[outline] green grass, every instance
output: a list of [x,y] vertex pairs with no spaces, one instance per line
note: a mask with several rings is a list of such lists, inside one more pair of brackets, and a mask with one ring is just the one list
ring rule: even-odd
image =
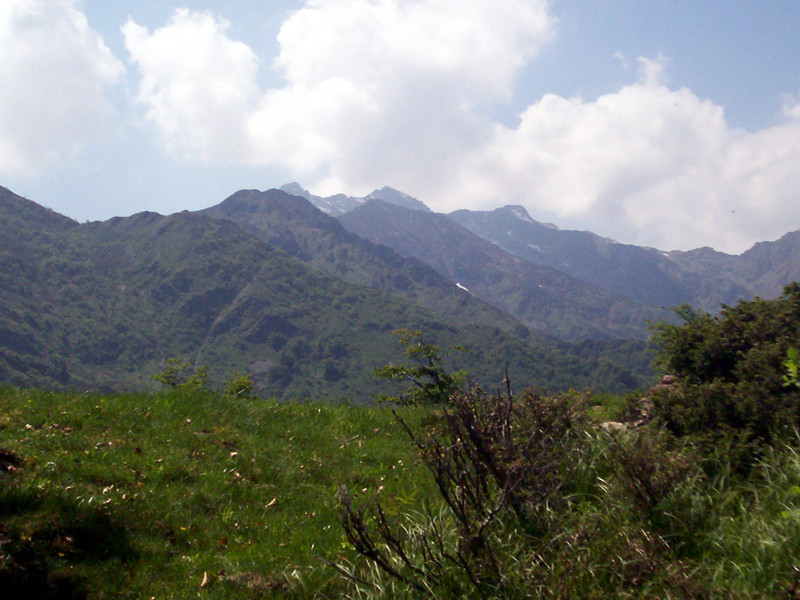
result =
[[[0,596],[65,598],[414,598],[415,594],[371,567],[349,547],[338,519],[337,486],[346,485],[358,507],[379,495],[384,507],[411,539],[426,535],[426,499],[449,544],[457,545],[452,517],[442,507],[430,477],[388,407],[280,403],[263,400],[236,400],[206,391],[175,390],[153,395],[85,395],[0,388]],[[800,459],[795,444],[772,448],[748,475],[739,474],[723,452],[699,458],[650,513],[637,507],[619,464],[619,447],[600,431],[591,430],[556,506],[551,533],[540,539],[529,539],[513,528],[498,527],[496,542],[508,568],[506,589],[551,598],[797,598],[791,592],[800,555]],[[673,464],[658,444],[626,447],[635,461],[653,459],[660,469]],[[622,410],[625,399],[605,396],[592,399],[590,409],[599,421]],[[431,409],[404,409],[409,424],[416,429],[432,421]],[[327,563],[334,562],[378,586],[355,586]],[[441,590],[465,590],[462,575],[453,569],[441,583]],[[675,449],[680,460],[693,457],[691,446]]]
[[589,414],[592,419],[598,422],[613,421],[624,421],[627,417],[626,413],[632,399],[637,400],[642,396],[642,392],[633,392],[629,394],[614,394],[602,391],[593,393],[588,397],[587,401]]
[[[318,595],[338,596],[344,584],[325,560],[353,560],[337,520],[336,488],[340,483],[368,497],[377,492],[399,504],[413,502],[431,489],[414,463],[413,450],[388,409],[233,400],[212,393],[175,391],[156,395],[81,395],[7,389],[0,391],[0,446],[23,462],[0,475],[0,535],[10,541],[0,548],[6,567],[29,556],[51,580],[76,582],[93,597],[164,598],[251,598],[255,592],[303,597]],[[204,577],[214,583],[200,588]]]
[[[785,587],[797,577],[795,568],[800,566],[800,456],[795,448],[787,447],[780,449],[773,448],[757,466],[747,485],[734,486],[726,484],[724,472],[709,484],[717,508],[711,516],[708,529],[703,533],[702,544],[706,551],[700,572],[711,581],[724,583],[742,591],[744,595],[755,597],[767,590],[775,590]],[[794,597],[800,596],[799,586]]]

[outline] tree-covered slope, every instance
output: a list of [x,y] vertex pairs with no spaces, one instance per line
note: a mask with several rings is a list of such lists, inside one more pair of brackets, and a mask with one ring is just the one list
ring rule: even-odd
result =
[[23,235],[20,226],[2,210],[0,223],[19,229],[2,235],[19,239],[14,254],[25,257],[23,262],[7,251],[1,256],[5,289],[0,301],[0,381],[5,383],[76,388],[139,389],[153,384],[148,376],[161,370],[166,357],[178,357],[194,365],[209,365],[215,386],[234,370],[251,373],[261,394],[282,397],[342,398],[355,402],[370,401],[377,385],[369,377],[373,369],[399,356],[389,332],[401,328],[422,329],[439,345],[462,344],[472,349],[465,362],[471,373],[485,381],[498,381],[497,365],[508,362],[515,377],[557,387],[580,384],[622,386],[641,383],[642,371],[617,352],[585,351],[530,332],[464,322],[457,326],[407,299],[337,279],[274,248],[230,222],[187,213],[165,216],[148,213],[52,230],[26,221],[31,232]]
[[420,259],[479,298],[507,312],[533,328],[567,340],[645,338],[647,321],[665,316],[662,312],[575,279],[551,268],[541,266],[512,255],[442,215],[409,210],[378,201],[371,201],[342,215],[339,220],[349,230],[374,242],[384,244],[404,255]]
[[230,220],[273,246],[281,249],[290,255],[337,278],[407,298],[433,311],[446,321],[453,323],[480,323],[508,328],[519,325],[513,317],[469,294],[427,264],[415,258],[403,256],[386,246],[373,243],[347,230],[335,219],[323,213],[304,198],[273,189],[268,191],[244,190],[237,192],[221,203],[199,212],[212,217]]

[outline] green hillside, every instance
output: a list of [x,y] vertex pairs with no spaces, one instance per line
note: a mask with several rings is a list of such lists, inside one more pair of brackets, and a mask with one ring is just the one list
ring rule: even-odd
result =
[[370,201],[337,218],[348,230],[373,242],[386,245],[404,256],[416,258],[430,265],[447,278],[462,285],[477,297],[513,316],[534,329],[568,340],[601,339],[645,339],[648,320],[660,320],[666,316],[665,311],[643,305],[572,277],[549,267],[536,264],[508,253],[444,215],[414,211],[379,201]]
[[4,242],[0,262],[4,292],[0,298],[0,381],[13,385],[103,390],[156,389],[149,376],[161,371],[167,358],[176,357],[195,366],[209,365],[213,384],[219,387],[232,371],[251,373],[261,396],[340,399],[355,403],[370,401],[378,387],[366,374],[399,356],[390,332],[403,328],[420,329],[441,346],[460,344],[471,349],[465,364],[471,375],[491,386],[502,377],[502,365],[508,363],[514,376],[559,389],[575,384],[628,390],[648,381],[643,345],[613,344],[599,348],[572,346],[529,331],[508,318],[495,318],[504,326],[476,323],[474,302],[461,296],[465,309],[461,319],[446,318],[408,299],[339,279],[287,255],[228,221],[187,213],[165,216],[149,213],[79,225],[9,193],[0,207],[0,233]]
[[610,599],[649,598],[729,600],[796,598],[800,589],[800,355],[796,345],[800,315],[800,284],[791,284],[777,300],[752,300],[711,315],[684,307],[681,325],[661,324],[658,329],[659,362],[673,374],[646,393],[626,397],[570,392],[549,395],[518,380],[492,390],[455,382],[436,349],[406,339],[407,359],[421,358],[420,369],[388,371],[415,376],[415,405],[356,406],[238,398],[186,384],[158,394],[85,394],[0,388],[0,594],[8,598],[329,598]]
[[400,296],[423,306],[451,324],[471,323],[511,328],[518,326],[519,322],[509,315],[467,293],[426,263],[416,259],[403,256],[386,246],[375,244],[350,232],[337,220],[323,213],[304,198],[273,189],[267,191],[241,190],[221,203],[198,213],[231,221],[274,247],[281,249],[291,256],[342,280]]

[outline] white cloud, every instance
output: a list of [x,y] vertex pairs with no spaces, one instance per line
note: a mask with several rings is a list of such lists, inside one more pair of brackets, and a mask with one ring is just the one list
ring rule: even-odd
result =
[[782,111],[784,116],[789,118],[796,119],[800,118],[800,99],[791,95],[786,95],[783,99]]
[[169,146],[202,161],[240,161],[247,158],[248,149],[245,143],[243,117],[251,110],[258,93],[256,82],[258,60],[253,51],[243,43],[231,40],[224,33],[230,24],[215,19],[211,14],[179,9],[168,25],[152,33],[130,20],[122,27],[126,47],[142,75],[137,99],[148,107],[147,116],[159,129]]
[[446,81],[456,95],[470,104],[510,98],[515,72],[553,36],[554,21],[543,1],[506,0],[500,3],[477,0],[323,0],[309,3],[284,23],[278,38],[282,50],[276,64],[290,82],[312,85],[334,78],[343,78],[379,92],[386,90],[400,91],[416,79]]
[[645,57],[638,57],[637,62],[639,69],[641,81],[646,84],[653,85],[666,85],[666,74],[667,58],[659,54],[657,58],[652,59]]
[[0,137],[0,172],[8,174],[34,174],[52,159],[76,151],[88,140],[105,131],[112,109],[105,95],[107,86],[117,83],[124,72],[123,66],[115,59],[98,34],[89,27],[84,14],[77,9],[73,0],[5,0],[0,7]]
[[[452,149],[473,145],[484,132],[477,109],[510,99],[516,71],[552,38],[554,23],[545,0],[506,0],[500,4],[481,0],[312,0],[285,21],[279,35],[280,52],[273,65],[285,79],[285,87],[261,92],[255,104],[255,59],[245,46],[226,37],[226,23],[209,15],[179,10],[168,25],[151,34],[131,21],[123,28],[127,46],[142,75],[139,98],[147,107],[147,117],[156,125],[172,147],[191,157],[283,166],[299,177],[341,185],[367,187],[381,181],[406,181],[442,172],[459,154]],[[220,103],[212,90],[222,80],[226,88],[243,90],[240,95]]]
[[525,204],[536,218],[587,229],[625,241],[672,249],[708,244],[727,251],[741,251],[756,240],[772,238],[800,225],[800,204],[796,196],[800,158],[800,102],[786,100],[783,121],[771,129],[750,133],[728,126],[723,108],[685,89],[668,86],[664,57],[637,59],[639,81],[592,100],[546,95],[523,110],[515,127],[496,123],[493,116],[513,99],[518,74],[554,36],[556,23],[545,0],[414,0],[310,0],[283,23],[278,38],[280,52],[270,64],[284,79],[284,87],[261,91],[258,86],[258,60],[251,49],[227,36],[228,23],[211,15],[180,9],[166,26],[151,33],[130,20],[123,29],[128,49],[142,76],[139,96],[147,115],[173,150],[196,160],[282,167],[317,193],[364,193],[386,184],[411,192],[441,211],[462,207],[488,208],[509,202]]
[[771,129],[750,133],[727,126],[722,108],[698,97],[687,89],[670,89],[664,85],[663,61],[639,59],[642,80],[593,101],[548,95],[522,112],[517,127],[495,126],[494,140],[488,146],[476,149],[456,188],[459,201],[477,203],[502,196],[526,205],[534,215],[603,233],[621,241],[650,245],[667,249],[696,247],[698,240],[723,251],[740,252],[758,240],[774,238],[800,225],[800,206],[796,192],[800,178],[796,167],[800,162],[800,119],[794,117]]

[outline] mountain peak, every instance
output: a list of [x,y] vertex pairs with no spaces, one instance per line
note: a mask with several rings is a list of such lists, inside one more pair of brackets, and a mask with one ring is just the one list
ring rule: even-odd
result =
[[288,194],[305,198],[308,200],[312,200],[312,194],[298,183],[296,182],[290,182],[280,187],[279,189],[284,192]]
[[371,200],[380,200],[409,209],[426,212],[431,212],[425,204],[409,195],[387,186],[377,189],[365,197],[356,197],[340,194],[324,197],[312,194],[296,182],[291,182],[278,188],[288,194],[305,198],[320,210],[331,216],[339,216]]
[[376,200],[380,200],[406,208],[413,210],[418,210],[424,212],[432,212],[424,203],[413,197],[405,193],[390,187],[385,186],[364,197],[362,201]]
[[512,213],[516,218],[522,221],[530,223],[536,223],[536,221],[532,219],[527,211],[523,206],[519,205],[506,205],[505,209]]
[[512,214],[515,218],[521,221],[547,228],[553,230],[558,231],[561,229],[554,224],[537,221],[531,217],[526,208],[521,205],[507,205],[496,210]]

